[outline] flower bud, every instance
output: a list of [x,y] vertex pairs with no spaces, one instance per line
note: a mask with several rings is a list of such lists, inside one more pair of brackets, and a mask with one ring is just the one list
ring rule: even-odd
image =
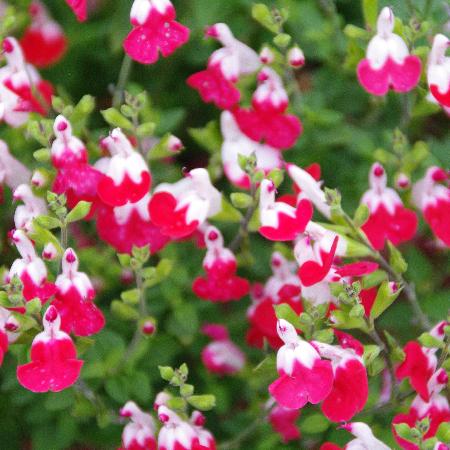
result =
[[181,140],[177,137],[173,135],[171,135],[168,140],[167,146],[168,144],[168,149],[172,152],[177,152],[181,151],[184,147],[184,146]]
[[406,174],[402,173],[400,173],[397,178],[396,181],[396,185],[397,189],[402,190],[408,189],[411,185],[411,183],[410,179]]
[[263,47],[259,55],[261,63],[269,65],[273,63],[274,61],[274,54],[272,50],[268,47],[264,46],[266,47]]
[[46,182],[47,184],[47,179],[45,175],[41,172],[43,171],[36,170],[33,174],[31,180],[32,185],[39,188],[45,186]]
[[57,256],[57,250],[55,246],[50,242],[46,244],[42,252],[42,258],[49,261],[54,260]]
[[297,69],[298,68],[302,67],[305,63],[305,59],[303,51],[299,48],[299,47],[295,46],[289,50],[288,55],[288,62],[290,66]]

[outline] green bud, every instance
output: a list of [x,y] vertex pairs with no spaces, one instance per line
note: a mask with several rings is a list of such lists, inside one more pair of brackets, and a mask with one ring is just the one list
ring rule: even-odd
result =
[[359,304],[355,304],[351,309],[349,313],[349,316],[355,318],[360,318],[364,317],[365,311],[363,305]]
[[92,203],[85,201],[79,201],[75,207],[69,212],[66,218],[67,223],[72,223],[80,220],[86,217],[89,213],[91,209]]
[[273,41],[276,46],[283,49],[288,47],[292,39],[290,35],[285,33],[281,33],[274,37]]
[[102,116],[109,125],[131,131],[133,130],[133,126],[132,122],[123,116],[117,109],[113,108],[109,108],[109,109],[101,111]]
[[194,391],[194,386],[189,384],[185,384],[180,387],[180,395],[183,397],[189,397],[193,395]]

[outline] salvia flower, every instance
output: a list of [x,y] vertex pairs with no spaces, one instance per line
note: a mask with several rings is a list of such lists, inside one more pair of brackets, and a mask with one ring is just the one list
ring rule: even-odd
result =
[[289,65],[294,68],[296,69],[301,67],[304,66],[305,62],[305,57],[303,51],[297,46],[293,46],[289,51],[287,56]]
[[347,443],[344,450],[392,450],[388,446],[374,436],[373,432],[367,424],[360,422],[352,422],[341,426],[341,428],[347,430],[357,438]]
[[165,57],[169,56],[188,41],[189,37],[189,29],[176,21],[176,12],[170,0],[134,0],[131,10],[130,17],[133,29],[128,35],[124,42],[124,48],[127,54],[134,60],[143,64],[152,64],[159,60],[159,52]]
[[370,214],[368,219],[362,227],[362,229],[376,250],[381,250],[384,246],[387,239],[393,244],[397,245],[408,240],[412,239],[416,232],[418,221],[416,214],[412,211],[404,207],[403,203],[395,190],[387,187],[387,176],[385,170],[379,163],[375,163],[370,170],[369,179],[370,188],[362,197],[361,202],[368,206]]
[[56,307],[61,318],[61,329],[68,333],[72,333],[78,336],[89,336],[97,333],[104,327],[105,321],[103,314],[94,304],[95,291],[90,280],[86,274],[78,271],[78,258],[75,252],[70,248],[65,251],[62,260],[62,274],[59,275],[56,281],[57,291],[52,305]]
[[259,229],[260,234],[270,240],[277,241],[293,241],[300,233],[304,232],[306,227],[312,216],[313,212],[311,204],[308,200],[301,200],[295,208],[283,202],[275,202],[276,188],[272,181],[266,179],[261,182],[260,191],[260,219],[261,225]]
[[202,351],[202,361],[209,372],[221,375],[232,375],[243,369],[246,359],[242,351],[231,341],[227,328],[224,326],[216,324],[207,324],[202,327],[202,332],[213,340]]
[[17,367],[17,376],[20,384],[27,389],[36,393],[52,391],[53,392],[59,392],[73,385],[77,380],[79,376],[83,361],[77,359],[76,348],[70,337],[64,332],[60,330],[61,320],[59,314],[54,306],[50,306],[45,313],[43,319],[44,330],[34,338],[31,348],[31,362]]
[[66,2],[73,11],[79,21],[82,22],[87,20],[87,0],[66,0]]
[[123,447],[119,450],[156,450],[155,427],[154,421],[151,415],[142,411],[134,402],[129,401],[120,409],[120,414],[121,416],[129,419],[130,421],[124,428],[122,435],[122,443]]
[[191,416],[190,421],[196,432],[198,436],[199,440],[199,445],[198,450],[216,450],[216,445],[214,437],[210,431],[204,428],[205,423],[206,419],[203,414],[199,411],[193,411]]
[[367,92],[374,95],[383,96],[391,89],[397,92],[403,93],[412,90],[418,83],[420,78],[422,65],[419,57],[414,55],[410,55],[407,45],[401,37],[393,32],[395,19],[391,8],[385,6],[380,13],[377,24],[377,33],[371,40],[368,46],[365,59],[361,60],[357,69],[358,80]]
[[434,37],[432,49],[429,56],[427,74],[429,88],[432,96],[438,103],[444,107],[450,107],[450,58],[445,55],[446,51],[450,46],[450,40],[442,34],[438,34]]
[[[268,67],[264,67],[258,75],[259,84],[252,98],[252,108],[248,109],[241,108],[237,108],[233,111],[239,127],[248,137],[257,142],[263,142],[272,147],[282,150],[292,147],[302,132],[302,125],[300,121],[296,116],[286,113],[289,100],[281,78],[274,70]],[[268,122],[272,125],[267,126]]]
[[2,199],[3,185],[7,186],[14,191],[19,185],[28,183],[31,175],[29,170],[19,161],[12,156],[6,143],[2,140],[0,140],[0,200]]
[[275,59],[274,53],[273,52],[269,47],[265,46],[261,50],[259,54],[259,57],[262,64],[269,65],[273,63]]
[[308,403],[317,404],[324,400],[332,392],[333,382],[333,370],[330,361],[321,359],[320,355],[314,346],[299,337],[294,327],[287,321],[280,319],[277,324],[277,331],[284,344],[277,352],[277,369],[280,377],[269,386],[269,392],[281,406],[293,409],[300,409]]
[[52,65],[59,61],[63,56],[67,48],[67,40],[61,27],[50,16],[44,4],[38,0],[33,0],[29,8],[31,19],[31,24],[25,31],[23,36],[20,41],[26,60],[30,63],[40,68]]
[[25,184],[20,184],[15,190],[13,194],[13,199],[17,201],[22,201],[23,205],[17,206],[14,216],[14,221],[16,229],[23,229],[28,232],[32,230],[32,223],[34,219],[40,215],[45,215],[47,212],[46,204],[44,200],[34,195],[29,185]]
[[129,202],[136,202],[143,198],[149,191],[152,179],[148,166],[142,156],[133,147],[128,139],[120,129],[116,128],[111,132],[109,136],[103,139],[102,144],[110,153],[111,157],[107,162],[103,168],[104,175],[98,185],[98,194],[101,200],[108,205],[113,206],[122,206]]
[[55,260],[58,255],[58,251],[53,243],[50,242],[45,245],[43,250],[42,253],[42,258],[49,261]]
[[191,234],[205,223],[206,219],[213,216],[221,211],[222,206],[221,201],[221,194],[212,184],[207,170],[202,168],[194,169],[187,173],[185,178],[173,184],[163,183],[157,186],[149,204],[149,211],[152,222],[161,229],[162,234],[166,235],[172,238],[178,238],[185,237]]
[[296,424],[296,422],[300,415],[301,411],[299,410],[286,408],[282,406],[276,404],[271,410],[268,416],[268,420],[272,427],[274,431],[278,433],[282,438],[283,442],[287,443],[287,442],[300,439],[301,434],[299,428]]

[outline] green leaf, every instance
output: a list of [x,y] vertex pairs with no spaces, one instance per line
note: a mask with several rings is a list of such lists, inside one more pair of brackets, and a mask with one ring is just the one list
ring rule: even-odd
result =
[[26,303],[26,313],[29,315],[33,315],[37,314],[41,311],[42,307],[42,303],[40,299],[39,298],[35,298]]
[[121,293],[121,299],[122,299],[124,303],[128,304],[133,305],[139,304],[140,291],[137,289],[130,289],[132,290],[128,290]]
[[394,293],[392,290],[388,281],[384,281],[381,285],[378,290],[375,300],[370,313],[370,319],[374,320],[380,316],[385,310],[389,308],[401,292],[401,289],[397,289]]
[[50,231],[39,225],[39,224],[35,218],[33,221],[33,227],[28,236],[39,245],[44,246],[48,243],[52,243],[57,250],[59,255],[63,254],[63,250],[58,240]]
[[267,177],[268,179],[272,181],[277,188],[282,184],[284,177],[284,171],[281,169],[276,168],[271,171],[270,172]]
[[219,151],[222,145],[222,136],[220,130],[219,125],[217,121],[209,121],[204,128],[189,128],[188,131],[189,134],[197,143],[211,154],[213,154]]
[[92,204],[92,203],[84,201],[79,201],[75,207],[69,212],[66,218],[67,223],[72,223],[80,220],[84,218],[89,214]]
[[363,13],[366,24],[369,26],[371,30],[375,30],[376,25],[378,16],[378,0],[362,0]]
[[122,115],[116,108],[110,108],[105,110],[101,111],[102,116],[108,124],[114,127],[119,127],[126,130],[130,131],[134,129],[132,122]]
[[230,199],[233,206],[239,209],[247,209],[252,204],[253,200],[251,196],[247,194],[243,193],[233,193],[230,195]]
[[236,223],[240,222],[242,219],[242,214],[227,201],[223,195],[222,197],[222,207],[221,212],[210,218],[211,221],[227,222]]
[[367,366],[372,363],[377,357],[380,354],[381,350],[379,346],[375,345],[365,345],[364,348],[364,355],[363,353],[364,364]]
[[330,427],[330,423],[322,414],[316,413],[307,417],[302,421],[300,425],[302,432],[309,434],[315,434],[322,433]]
[[441,442],[448,443],[450,442],[450,422],[444,422],[439,425],[439,426],[436,433],[436,436]]
[[51,157],[51,153],[49,149],[47,148],[43,148],[38,150],[33,153],[33,156],[38,162],[43,163],[50,161]]
[[430,333],[425,332],[420,335],[418,339],[421,344],[425,347],[430,348],[443,348],[445,347],[445,343],[439,339],[431,335]]
[[388,280],[388,276],[386,272],[382,270],[377,270],[362,278],[362,286],[364,289],[368,289],[379,285],[384,281]]
[[275,312],[278,319],[283,319],[287,321],[293,325],[296,329],[301,329],[301,325],[298,314],[293,310],[291,306],[285,303],[282,303],[278,305],[274,305]]
[[42,215],[35,218],[35,222],[36,222],[43,228],[48,230],[58,228],[60,228],[62,225],[60,220],[54,217],[45,215]]
[[351,24],[349,24],[345,26],[344,30],[343,30],[346,36],[352,39],[368,39],[371,35],[364,29]]
[[333,329],[329,328],[327,329],[319,330],[314,333],[313,335],[313,339],[324,343],[330,344],[332,343],[334,338],[334,334]]
[[279,28],[272,15],[271,11],[267,5],[261,3],[253,4],[252,11],[252,18],[273,33],[277,33]]
[[158,367],[159,369],[161,378],[166,381],[170,381],[174,375],[174,370],[172,367],[168,366],[160,366]]
[[396,272],[401,274],[406,272],[408,265],[402,255],[400,251],[389,241],[388,240],[388,245],[390,256],[389,260],[390,264],[395,271]]
[[197,409],[201,411],[206,411],[210,410],[215,407],[216,401],[216,399],[214,395],[207,394],[205,395],[194,395],[190,397],[187,399],[190,405]]
[[363,203],[361,203],[358,207],[354,215],[354,221],[355,225],[359,228],[363,225],[365,224],[369,217],[370,213],[369,209],[367,205]]
[[189,384],[185,384],[180,387],[180,395],[182,395],[184,397],[189,397],[193,395],[194,391],[194,386]]
[[281,33],[276,36],[275,36],[273,40],[274,44],[283,49],[289,46],[290,42],[291,42],[292,38],[289,34],[283,33]]
[[156,267],[156,274],[158,278],[159,281],[161,281],[168,277],[172,271],[173,267],[173,262],[172,260],[167,258],[162,258],[164,259],[161,259]]
[[131,256],[128,254],[117,254],[119,261],[120,265],[123,267],[128,267],[130,266]]
[[407,441],[412,442],[416,442],[415,433],[414,435],[413,428],[409,427],[410,426],[405,423],[401,423],[397,424],[393,424],[396,432],[398,436]]

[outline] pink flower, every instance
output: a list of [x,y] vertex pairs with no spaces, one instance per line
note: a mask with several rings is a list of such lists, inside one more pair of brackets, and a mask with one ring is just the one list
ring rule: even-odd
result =
[[216,324],[207,324],[202,327],[202,332],[213,340],[202,351],[202,361],[209,372],[221,375],[233,375],[242,370],[245,364],[245,356],[241,350],[232,342],[229,336],[228,331],[224,326]]
[[[302,132],[302,125],[300,121],[296,116],[284,113],[288,106],[288,97],[280,77],[273,69],[266,67],[261,70],[258,76],[259,85],[252,97],[252,109],[247,109],[237,108],[233,112],[240,129],[250,138],[257,142],[263,142],[270,146],[281,150],[292,147]],[[272,126],[266,126],[269,122]]]
[[269,414],[268,419],[274,431],[280,434],[284,442],[286,443],[293,440],[298,440],[300,437],[300,431],[296,423],[296,422],[300,415],[300,410],[290,409],[284,407],[279,405],[275,405],[272,409]]
[[205,241],[207,248],[207,252],[203,262],[203,267],[206,273],[206,277],[199,277],[194,280],[192,287],[195,294],[203,299],[215,302],[224,302],[232,300],[238,300],[249,293],[249,283],[246,279],[236,276],[237,266],[236,259],[233,253],[228,249],[224,247],[223,238],[219,230],[213,226],[209,226],[206,230],[205,235]]
[[204,416],[201,412],[197,411],[193,411],[191,416],[190,421],[199,438],[199,445],[198,450],[216,450],[216,445],[214,437],[211,432],[204,428],[206,420]]
[[52,187],[53,192],[60,194],[66,194],[68,207],[73,208],[77,205],[79,201],[87,201],[93,203],[89,217],[91,217],[99,203],[97,191],[102,174],[88,163],[88,152],[83,142],[72,134],[72,128],[70,123],[64,116],[60,115],[55,119],[54,126],[54,131],[56,138],[52,143],[51,154],[53,166],[57,169],[57,174]]
[[[420,396],[416,396],[411,405],[409,412],[405,414],[399,414],[394,417],[393,424],[406,423],[411,427],[415,426],[417,422],[427,417],[430,422],[430,426],[424,438],[428,439],[435,436],[440,424],[450,422],[450,407],[446,397],[440,394],[440,391],[445,388],[448,382],[448,377],[444,369],[440,369],[435,372],[428,383],[428,389],[431,395],[428,401],[424,401]],[[393,432],[396,440],[403,450],[419,450],[419,446],[413,443],[407,441],[399,437],[396,433],[393,426]]]
[[398,245],[403,242],[410,240],[416,234],[418,220],[416,214],[412,211],[404,207],[402,202],[396,191],[386,186],[387,182],[387,178],[385,170],[379,163],[375,163],[371,169],[369,177],[370,189],[362,196],[361,203],[368,205],[370,213],[369,217],[362,229],[376,250],[381,250],[384,246],[386,240],[391,241],[393,245]]
[[66,2],[73,11],[77,17],[78,21],[82,22],[87,20],[87,0],[66,0]]
[[450,107],[450,58],[445,55],[446,51],[450,45],[450,40],[442,34],[437,34],[434,38],[432,48],[429,57],[427,73],[428,83],[433,98],[444,107]]
[[41,215],[45,215],[47,212],[46,204],[44,200],[34,195],[29,185],[23,183],[16,188],[13,194],[13,199],[16,201],[21,201],[25,204],[17,206],[14,215],[14,221],[16,229],[22,229],[28,232],[33,230],[32,223],[35,218]]
[[[343,449],[350,450],[391,450],[389,447],[375,437],[372,431],[369,426],[364,423],[360,422],[355,422],[351,423],[348,423],[339,427],[346,430],[353,434],[356,438],[348,443]],[[328,447],[329,450],[330,450],[334,447]]]
[[123,448],[119,450],[156,450],[155,427],[154,421],[151,415],[143,412],[134,402],[128,401],[120,411],[120,416],[131,419],[130,421],[124,428],[122,435],[122,442]]
[[22,294],[27,301],[31,300],[38,297],[43,305],[56,292],[56,288],[54,284],[47,281],[47,270],[45,264],[37,255],[32,242],[25,234],[23,230],[15,230],[12,234],[12,239],[22,258],[16,259],[13,263],[6,278],[6,282],[10,282],[13,276],[18,276],[23,285],[23,290]]
[[45,6],[38,0],[34,0],[31,4],[29,9],[32,20],[30,26],[26,29],[20,42],[27,61],[39,68],[46,67],[54,64],[62,58],[67,48],[67,40],[61,27],[50,16]]
[[111,132],[109,136],[103,139],[102,144],[110,153],[112,157],[105,164],[102,171],[104,175],[101,179],[98,185],[98,194],[101,200],[108,205],[115,207],[124,205],[128,202],[135,203],[144,197],[149,191],[152,179],[148,166],[143,158],[132,146],[130,142],[120,129],[116,128]]
[[58,255],[58,251],[53,243],[50,242],[45,245],[43,250],[42,253],[42,258],[49,261],[55,260]]
[[[51,97],[53,93],[53,87],[49,82],[42,80],[39,74],[33,66],[25,62],[24,56],[21,48],[17,40],[12,37],[6,37],[3,42],[3,51],[6,58],[7,64],[0,69],[0,116],[9,126],[16,127],[23,125],[27,121],[30,112],[35,112],[45,116],[51,101]],[[33,87],[38,90],[43,102],[34,96],[33,91]]]
[[450,190],[448,186],[448,175],[446,171],[434,165],[428,169],[424,177],[414,184],[412,191],[412,198],[414,203],[422,212],[426,221],[429,225],[435,235],[439,239],[448,247],[450,247]]
[[290,66],[297,69],[298,68],[302,67],[305,63],[305,57],[303,51],[297,46],[293,46],[289,51],[287,56],[288,58],[288,62]]
[[273,63],[275,59],[274,53],[273,52],[269,47],[265,46],[261,50],[259,54],[259,57],[262,64],[266,64],[269,65]]
[[128,203],[122,206],[114,207],[103,205],[99,207],[96,225],[98,234],[100,238],[115,248],[118,252],[131,254],[133,246],[141,247],[149,245],[152,254],[159,252],[171,239],[167,236],[163,235],[160,230],[150,219],[148,207],[150,200],[150,194],[146,194],[142,199],[135,203]]
[[384,7],[378,17],[377,28],[377,33],[371,40],[367,49],[366,55],[366,59],[361,60],[357,69],[358,80],[367,92],[374,95],[381,96],[385,95],[390,88],[397,92],[403,93],[412,90],[417,84],[420,78],[422,65],[418,56],[410,55],[407,45],[399,35],[393,33],[394,23],[394,16],[392,10],[388,7]]
[[[29,170],[19,161],[12,156],[6,143],[2,140],[0,140],[0,202],[2,201],[3,185],[7,185],[10,189],[15,190],[19,185],[28,183],[31,175]],[[1,87],[0,89],[0,99],[1,97]]]
[[261,225],[259,229],[260,234],[270,240],[277,241],[293,241],[300,233],[304,232],[306,226],[312,217],[313,211],[311,204],[308,200],[301,200],[295,208],[283,202],[276,202],[275,197],[276,189],[272,181],[266,179],[261,182],[260,191],[260,219]]
[[62,259],[62,274],[59,275],[56,281],[57,291],[52,305],[56,307],[61,317],[61,329],[68,333],[72,333],[77,336],[89,336],[98,333],[105,326],[105,319],[101,310],[97,308],[93,302],[95,295],[95,291],[90,280],[86,274],[78,271],[78,266],[79,262],[77,256],[73,250],[69,248],[65,252]]
[[17,375],[19,383],[28,390],[38,393],[51,391],[54,392],[59,392],[73,385],[77,380],[79,376],[83,361],[76,359],[76,348],[70,337],[64,332],[60,330],[61,319],[55,307],[50,306],[46,312],[43,319],[44,331],[35,336],[31,346],[31,362],[17,367]]
[[256,158],[256,168],[264,172],[267,175],[272,169],[283,167],[283,160],[280,152],[276,149],[265,144],[261,144],[250,139],[240,130],[232,113],[228,111],[223,111],[221,117],[221,129],[224,140],[222,146],[222,161],[225,174],[231,183],[241,188],[246,189],[250,189],[250,180],[248,175],[239,167],[238,155],[250,156],[253,153]]
[[219,23],[207,28],[206,35],[218,40],[224,47],[215,51],[208,60],[208,66],[206,70],[191,75],[187,80],[187,84],[198,91],[204,102],[209,103],[214,103],[218,108],[225,109],[229,109],[235,105],[240,99],[240,93],[235,84],[241,76],[253,73],[260,67],[260,63],[258,55],[252,49],[236,39],[227,25],[222,23]]
[[333,370],[330,361],[322,360],[316,349],[306,341],[302,340],[297,334],[293,326],[287,321],[280,319],[277,325],[277,331],[284,344],[277,352],[277,369],[280,377],[269,386],[269,392],[281,406],[292,409],[300,409],[308,403],[317,404],[324,400],[331,392],[333,385]]
[[189,38],[189,29],[175,21],[176,16],[176,12],[170,0],[134,0],[131,10],[130,16],[133,29],[128,35],[124,42],[124,48],[127,54],[134,60],[143,64],[154,64],[159,58],[159,52],[165,57],[170,55],[187,42]]
[[[362,411],[367,401],[368,395],[368,383],[367,372],[363,362],[362,357],[349,348],[345,349],[340,346],[334,346],[318,342],[313,342],[322,357],[330,359],[332,363],[334,378],[333,387],[330,393],[324,400],[322,404],[322,410],[325,416],[330,420],[336,422],[347,421],[352,419],[354,415]],[[353,382],[357,379],[357,383]]]
[[179,238],[189,236],[210,217],[216,215],[222,208],[220,192],[212,185],[207,170],[202,168],[198,168],[190,171],[185,178],[173,184],[163,183],[157,186],[149,204],[149,211],[152,222],[161,229],[161,233],[172,238]]

